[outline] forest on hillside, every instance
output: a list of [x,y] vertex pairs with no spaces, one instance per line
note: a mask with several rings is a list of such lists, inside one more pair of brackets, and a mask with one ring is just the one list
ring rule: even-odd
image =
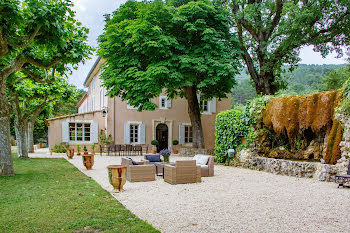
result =
[[[322,91],[339,89],[346,80],[346,79],[350,77],[350,70],[349,65],[345,64],[337,65],[330,64],[318,65],[309,65],[301,64],[291,72],[287,72],[282,75],[286,85],[285,89],[279,90],[278,95],[294,95],[309,94]],[[240,74],[236,76],[237,85],[234,88],[232,94],[232,106],[241,105],[245,105],[247,101],[251,100],[257,96],[254,86],[246,69],[244,69]],[[285,70],[288,70],[289,66],[285,66]]]

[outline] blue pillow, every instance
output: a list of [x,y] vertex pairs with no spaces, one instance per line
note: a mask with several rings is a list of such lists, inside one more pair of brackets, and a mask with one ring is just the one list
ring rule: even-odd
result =
[[159,154],[156,154],[152,155],[146,155],[146,159],[150,161],[151,162],[161,162],[160,155]]

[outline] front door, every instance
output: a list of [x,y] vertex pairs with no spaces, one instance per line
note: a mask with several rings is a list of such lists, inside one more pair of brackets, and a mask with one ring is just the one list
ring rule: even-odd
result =
[[156,140],[158,141],[157,152],[159,152],[164,149],[168,149],[168,128],[166,124],[158,124],[156,128]]

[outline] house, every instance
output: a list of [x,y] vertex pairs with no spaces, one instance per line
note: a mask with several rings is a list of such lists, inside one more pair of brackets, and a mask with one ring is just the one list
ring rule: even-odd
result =
[[[98,58],[89,73],[84,83],[88,91],[82,98],[78,104],[78,113],[73,115],[58,117],[47,120],[49,131],[49,146],[51,150],[57,144],[64,142],[74,145],[78,144],[87,145],[94,143],[98,143],[98,135],[101,129],[106,129],[107,135],[111,135],[115,144],[133,144],[150,145],[152,139],[157,139],[159,143],[158,149],[168,148],[172,149],[172,140],[177,140],[180,142],[176,149],[185,148],[192,148],[192,129],[186,99],[181,98],[170,100],[163,94],[151,101],[159,106],[153,111],[146,111],[138,112],[137,109],[123,101],[118,97],[110,98],[105,96],[107,91],[102,86],[102,82],[100,78],[100,68],[103,63],[103,59]],[[230,95],[220,101],[214,98],[210,101],[201,101],[202,111],[202,121],[205,144],[207,149],[214,149],[215,135],[215,121],[217,113],[224,110],[230,109]]]

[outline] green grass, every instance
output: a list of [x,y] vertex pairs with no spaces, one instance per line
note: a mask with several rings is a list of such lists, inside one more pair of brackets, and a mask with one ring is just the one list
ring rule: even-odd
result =
[[63,159],[18,159],[14,157],[14,164],[16,176],[12,177],[0,177],[0,232],[159,232],[144,221],[139,219],[117,201],[106,191],[101,188],[96,182],[79,171],[72,165]]

